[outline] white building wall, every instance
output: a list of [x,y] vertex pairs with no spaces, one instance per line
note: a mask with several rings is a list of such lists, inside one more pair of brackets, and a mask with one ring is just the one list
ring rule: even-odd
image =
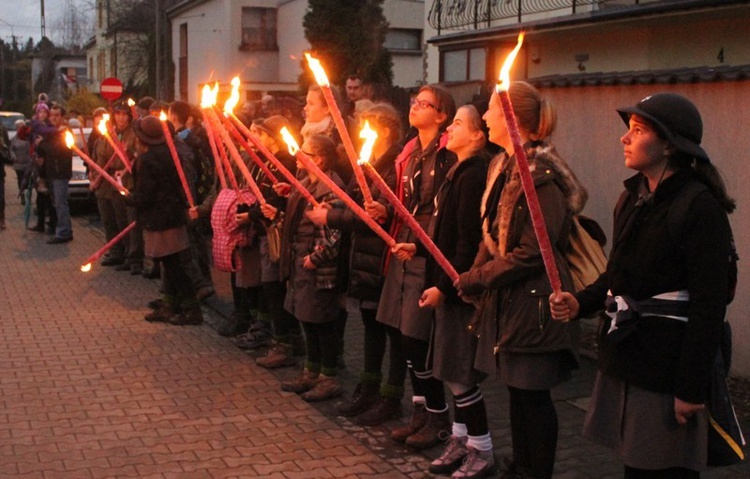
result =
[[[308,6],[307,0],[212,0],[197,5],[170,18],[172,29],[172,52],[174,64],[179,66],[180,25],[188,23],[188,102],[199,102],[201,85],[216,79],[223,83],[223,91],[232,76],[239,75],[243,82],[243,89],[258,92],[273,90],[295,91],[299,76],[302,72],[301,60],[309,45],[304,36],[302,21]],[[243,51],[239,49],[241,34],[241,7],[260,7],[277,8],[277,36],[278,52]],[[422,29],[424,20],[423,8],[425,4],[424,0],[385,0],[384,12],[392,28]],[[424,81],[423,56],[397,53],[393,55],[394,61],[394,84],[405,87],[417,85]],[[175,91],[179,91],[179,69],[176,77]]]

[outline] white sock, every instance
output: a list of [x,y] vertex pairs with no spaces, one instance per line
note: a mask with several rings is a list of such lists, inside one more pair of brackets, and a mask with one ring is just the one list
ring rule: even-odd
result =
[[492,450],[493,447],[492,440],[489,433],[479,436],[468,436],[467,445],[479,451],[487,451]]
[[465,424],[461,423],[453,422],[452,429],[452,435],[458,437],[466,437],[467,435],[467,428]]
[[413,396],[412,399],[412,403],[415,405],[419,404],[424,405],[426,404],[426,398],[423,396]]

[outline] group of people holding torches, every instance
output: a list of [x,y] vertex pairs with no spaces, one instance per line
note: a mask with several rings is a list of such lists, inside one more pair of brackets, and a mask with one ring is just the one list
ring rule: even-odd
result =
[[[494,91],[485,113],[472,104],[457,108],[451,94],[441,85],[424,85],[410,103],[409,124],[416,133],[405,145],[399,115],[390,104],[377,103],[357,117],[359,129],[366,125],[377,133],[367,165],[341,159],[335,140],[315,128],[304,128],[301,148],[284,117],[269,117],[244,129],[229,111],[225,116],[210,105],[202,106],[221,186],[214,203],[191,205],[188,216],[217,215],[217,205],[233,214],[222,218],[246,233],[231,252],[234,286],[261,286],[273,323],[274,344],[256,363],[269,368],[294,365],[294,339],[304,333],[305,362],[298,377],[280,386],[308,401],[328,400],[343,394],[335,373],[342,346],[341,315],[343,297],[362,313],[364,366],[357,389],[337,410],[366,427],[400,417],[406,375],[413,389],[411,416],[408,423],[391,431],[391,438],[416,448],[429,448],[448,438],[443,453],[429,465],[430,472],[460,478],[484,477],[497,469],[484,401],[478,383],[496,373],[509,388],[512,457],[505,462],[505,478],[551,478],[554,469],[558,422],[550,390],[577,369],[577,315],[604,301],[603,284],[620,269],[610,270],[582,295],[571,296],[572,280],[561,252],[574,214],[581,212],[589,195],[548,140],[557,125],[555,109],[532,85],[515,81],[504,92]],[[696,477],[705,460],[705,423],[700,397],[676,397],[680,384],[659,388],[643,387],[639,377],[603,370],[597,380],[596,405],[588,413],[586,434],[617,450],[626,462],[625,477]],[[145,117],[134,122],[139,152],[133,167],[134,189],[128,201],[136,207],[145,233],[146,253],[160,259],[164,270],[164,298],[182,298],[180,321],[172,300],[161,302],[145,319],[199,325],[201,313],[178,258],[187,248],[185,205],[177,158],[170,158],[169,139],[156,117]],[[635,170],[642,195],[694,175],[695,162],[675,166],[671,159],[674,154],[691,155],[700,165],[712,167],[700,145],[700,115],[688,99],[665,93],[654,108],[648,98],[621,113],[630,131],[623,137],[627,166]],[[725,214],[734,208],[720,182],[702,204],[711,219],[712,233],[694,241],[695,248],[709,240],[718,245],[729,232]],[[543,252],[526,198],[530,194],[520,177],[521,154],[529,173],[551,251]],[[649,405],[627,410],[606,410],[615,391]],[[712,254],[711,287],[722,288],[720,253]],[[559,285],[549,279],[546,254],[552,254]],[[241,154],[226,134],[234,128],[233,137],[253,150]],[[314,86],[308,94],[308,105],[325,97]],[[646,440],[637,429],[648,423],[654,440]],[[511,131],[506,116],[512,107],[518,131]],[[454,419],[450,422],[445,387],[451,392]],[[679,367],[668,363],[653,365],[671,374]],[[689,119],[686,132],[672,110]],[[386,349],[389,353],[389,371],[381,372]],[[653,407],[674,400],[674,409]],[[602,424],[602,417],[618,418],[610,424]],[[715,333],[701,339],[714,342]]]

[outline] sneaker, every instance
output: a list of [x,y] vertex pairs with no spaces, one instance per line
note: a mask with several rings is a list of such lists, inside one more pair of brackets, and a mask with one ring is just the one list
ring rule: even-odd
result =
[[307,402],[316,402],[328,400],[340,396],[343,391],[341,386],[337,378],[323,375],[320,375],[313,388],[306,392],[302,393],[300,397]]
[[[239,338],[235,341],[235,345],[239,348],[245,350],[255,350],[271,346],[273,342],[272,338],[272,334],[270,331],[262,330],[258,330],[248,334],[241,338]],[[219,334],[221,334],[220,330]]]
[[288,392],[293,392],[299,394],[304,393],[313,389],[318,381],[319,376],[320,376],[318,372],[314,372],[304,369],[300,375],[293,380],[284,382],[280,385],[282,390]]
[[480,451],[468,445],[468,453],[463,463],[451,476],[452,479],[474,479],[483,478],[494,473],[496,461],[492,450],[486,451]]
[[292,355],[292,346],[288,344],[277,342],[273,342],[271,347],[265,356],[257,358],[256,361],[257,365],[267,369],[277,369],[277,368],[293,366],[298,362]]
[[369,409],[379,398],[379,384],[375,383],[360,383],[356,387],[354,392],[352,395],[350,400],[338,406],[337,410],[339,414],[345,417],[351,417],[359,415]]
[[201,325],[203,322],[203,316],[200,307],[195,307],[184,311],[178,315],[173,316],[169,321],[170,324],[179,326],[186,325]]
[[44,233],[45,231],[44,225],[43,224],[39,224],[32,227],[28,227],[27,230],[40,233]]
[[446,447],[441,456],[431,462],[429,468],[429,472],[433,474],[446,474],[451,473],[460,467],[468,454],[467,444],[468,436],[459,437],[451,434],[448,439]]
[[400,399],[387,397],[380,397],[371,408],[356,417],[355,422],[364,426],[377,426],[389,420],[402,418],[402,407]]

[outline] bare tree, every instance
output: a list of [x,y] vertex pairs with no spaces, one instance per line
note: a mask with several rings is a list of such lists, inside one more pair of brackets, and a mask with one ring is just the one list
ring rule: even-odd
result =
[[55,22],[54,28],[57,45],[69,50],[82,47],[85,42],[93,35],[94,27],[93,20],[91,17],[91,7],[90,3],[71,0],[65,0],[65,6],[63,16]]

